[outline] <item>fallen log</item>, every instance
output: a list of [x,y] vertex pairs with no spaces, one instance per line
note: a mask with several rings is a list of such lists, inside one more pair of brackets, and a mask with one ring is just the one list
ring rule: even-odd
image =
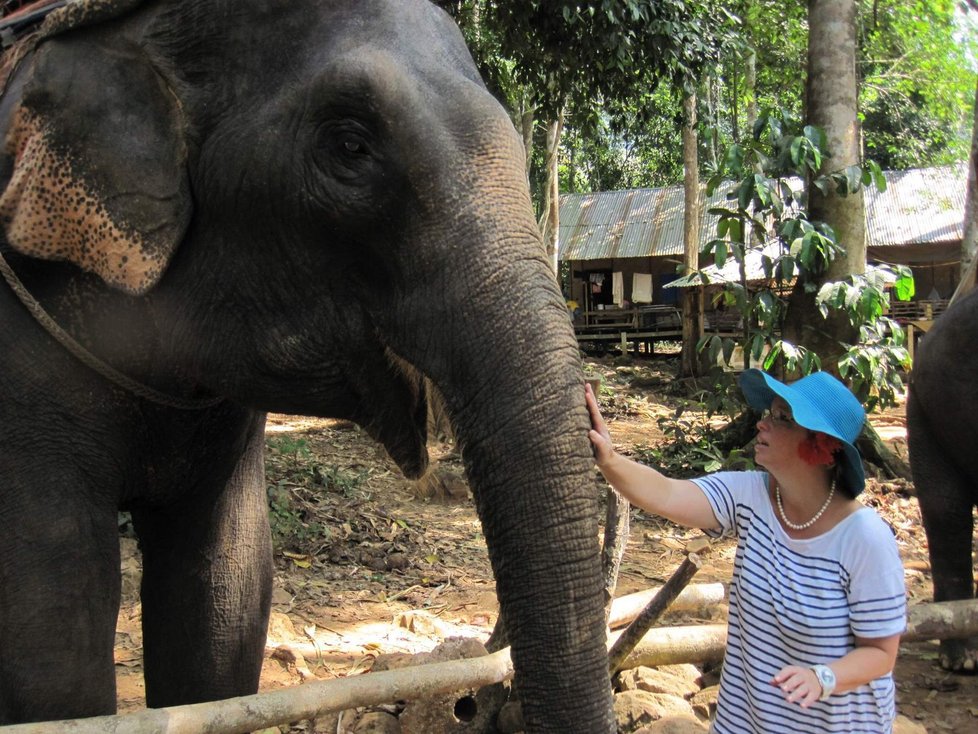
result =
[[[679,663],[714,663],[722,658],[726,643],[726,624],[721,624],[655,628],[649,631],[622,664],[622,669],[630,669],[641,666],[651,667]],[[908,610],[907,629],[901,637],[901,642],[913,642],[936,639],[966,638],[978,635],[978,599],[912,605]]]
[[[722,583],[688,584],[669,608],[669,612],[701,613],[722,603],[725,599],[725,587]],[[613,601],[608,622],[609,628],[616,629],[628,624],[641,612],[658,593],[662,587],[657,586],[617,598]],[[329,647],[329,642],[307,643],[269,637],[265,650],[267,655],[271,655],[280,648],[284,647],[311,660],[316,658]],[[470,630],[462,627],[456,634],[462,636],[471,635]],[[497,651],[490,648],[491,653]],[[496,629],[500,628],[497,621]]]
[[[669,607],[669,612],[702,612],[720,604],[725,600],[725,586],[721,583],[689,584]],[[658,593],[662,587],[652,587],[648,589],[623,596],[614,600],[607,625],[613,630],[630,623],[645,608]]]
[[649,631],[620,664],[620,670],[627,670],[642,666],[651,667],[684,663],[701,664],[712,664],[722,659],[726,644],[727,624],[708,624],[657,628]]
[[913,605],[909,608],[907,629],[900,639],[903,641],[921,641],[925,640],[965,638],[978,635],[978,599],[930,603]]
[[[328,712],[405,700],[416,700],[448,692],[498,683],[511,677],[513,671],[508,648],[484,657],[419,666],[332,680],[307,683],[289,688],[221,701],[142,711],[125,715],[16,725],[2,728],[2,734],[241,734],[287,722],[313,718]],[[725,648],[727,628],[725,624],[657,628],[649,631],[623,662],[622,669],[683,663],[712,663],[721,659]],[[962,637],[978,634],[978,599],[915,605],[909,609],[907,631],[901,639],[906,642]],[[620,633],[612,636],[610,643],[617,641]]]
[[326,681],[320,681],[253,695],[205,703],[146,710],[120,716],[105,716],[54,722],[22,724],[3,728],[3,734],[244,734],[284,723],[314,718],[327,712],[405,700],[423,699],[439,694],[501,682],[514,675],[508,648],[487,656],[426,665]]

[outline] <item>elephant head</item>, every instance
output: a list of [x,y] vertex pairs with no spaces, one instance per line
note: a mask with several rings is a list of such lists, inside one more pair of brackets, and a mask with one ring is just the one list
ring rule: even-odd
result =
[[410,476],[424,472],[425,459],[423,376],[439,387],[459,438],[488,544],[529,731],[613,732],[597,536],[597,506],[577,344],[539,235],[529,199],[522,144],[503,109],[485,89],[457,29],[446,15],[423,0],[285,1],[280,0],[101,2],[83,0],[53,17],[12,75],[0,111],[7,132],[0,211],[8,243],[23,259],[70,262],[83,283],[110,294],[101,302],[132,313],[150,344],[139,354],[128,354],[129,332],[88,334],[83,340],[125,372],[185,394],[208,392],[254,409],[352,418],[369,428]]

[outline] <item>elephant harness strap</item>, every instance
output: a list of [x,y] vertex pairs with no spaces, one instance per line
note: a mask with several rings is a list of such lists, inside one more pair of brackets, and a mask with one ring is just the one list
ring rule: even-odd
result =
[[65,5],[68,0],[36,0],[32,2],[28,0],[6,0],[0,4],[0,40],[4,49],[8,48],[24,35],[40,24],[49,13]]
[[168,395],[142,384],[118,371],[92,354],[62,329],[29,292],[0,252],[0,273],[11,289],[38,323],[60,344],[77,359],[94,371],[132,394],[163,406],[186,410],[206,409],[224,401],[223,396],[206,399],[184,399]]

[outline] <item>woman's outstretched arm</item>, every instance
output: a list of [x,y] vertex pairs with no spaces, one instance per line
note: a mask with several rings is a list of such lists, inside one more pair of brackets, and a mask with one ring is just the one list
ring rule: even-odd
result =
[[611,486],[635,506],[684,526],[718,530],[720,526],[705,493],[692,481],[671,479],[651,467],[639,463],[618,454],[614,449],[608,428],[600,413],[595,396],[590,385],[585,385],[585,397],[592,425],[589,436],[594,449],[597,466]]

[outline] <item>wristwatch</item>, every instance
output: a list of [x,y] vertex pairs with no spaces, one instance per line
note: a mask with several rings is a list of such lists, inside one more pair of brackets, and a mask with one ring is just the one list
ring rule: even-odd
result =
[[834,691],[837,684],[836,676],[832,669],[825,665],[820,664],[811,666],[821,686],[822,690],[819,700],[825,700],[831,696]]

